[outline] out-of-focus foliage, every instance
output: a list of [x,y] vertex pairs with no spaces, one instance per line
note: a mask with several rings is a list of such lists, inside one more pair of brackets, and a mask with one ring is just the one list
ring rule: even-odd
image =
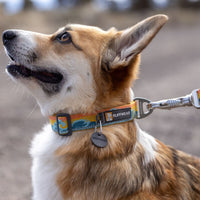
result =
[[52,9],[63,7],[70,8],[81,5],[85,3],[93,3],[98,9],[103,10],[121,11],[125,11],[135,9],[142,9],[147,8],[160,10],[158,9],[166,9],[170,7],[176,7],[174,6],[188,8],[194,7],[192,8],[200,8],[200,0],[0,0],[0,3],[2,3],[5,11],[12,14],[12,13],[16,13],[22,10],[23,9],[29,9],[34,8],[40,10],[54,10]]

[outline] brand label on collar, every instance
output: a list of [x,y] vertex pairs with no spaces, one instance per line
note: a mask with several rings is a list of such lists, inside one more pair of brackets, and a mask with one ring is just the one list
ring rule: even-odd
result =
[[105,120],[106,122],[110,122],[119,121],[131,118],[131,108],[124,108],[126,109],[121,109],[109,111],[104,113],[105,115]]

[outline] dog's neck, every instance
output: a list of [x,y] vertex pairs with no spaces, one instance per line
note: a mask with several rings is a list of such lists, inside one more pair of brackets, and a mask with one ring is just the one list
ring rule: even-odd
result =
[[115,90],[113,93],[105,94],[101,96],[96,98],[96,100],[95,104],[97,105],[99,111],[103,109],[115,107],[123,105],[130,103],[133,99],[133,93],[131,88],[127,88],[120,91],[117,91],[115,94]]
[[69,106],[67,105],[65,109],[63,109],[51,114],[52,115],[54,115],[60,113],[67,113],[71,115],[77,114],[81,114],[96,113],[101,110],[104,110],[109,108],[113,108],[119,106],[125,105],[130,103],[134,98],[134,94],[131,88],[129,88],[122,90],[122,91],[115,94],[110,94],[98,95],[93,103],[91,103],[87,105],[82,105],[81,103],[75,107],[72,107],[70,104]]
[[[97,107],[104,108],[104,109],[96,111],[96,109],[91,111],[92,112],[88,112],[89,108],[86,112],[81,112],[74,114],[72,114],[66,111],[63,111],[53,115],[50,115],[49,117],[52,127],[52,129],[60,135],[64,135],[68,136],[72,134],[73,131],[78,131],[86,129],[90,129],[98,127],[106,126],[125,122],[130,121],[137,117],[137,111],[138,113],[137,104],[133,99],[133,93],[131,89],[130,88],[128,92],[126,91],[122,98],[111,98],[113,99],[107,98],[107,102],[101,101]],[[114,105],[119,105],[117,106],[112,106]],[[97,104],[96,102],[95,105]]]

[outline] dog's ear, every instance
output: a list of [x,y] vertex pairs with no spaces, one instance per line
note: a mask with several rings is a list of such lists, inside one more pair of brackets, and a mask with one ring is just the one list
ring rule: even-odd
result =
[[123,31],[121,31],[117,32],[113,39],[111,40],[109,45],[105,52],[104,56],[103,57],[103,65],[106,70],[111,70],[111,71],[120,67],[128,66],[133,59],[138,54],[146,47],[156,34],[166,22],[168,19],[168,17],[164,15],[157,15],[152,17],[151,17],[144,20],[134,26]]

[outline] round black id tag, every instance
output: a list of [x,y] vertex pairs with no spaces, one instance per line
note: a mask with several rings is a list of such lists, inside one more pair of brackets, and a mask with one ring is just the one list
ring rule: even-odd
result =
[[94,132],[91,137],[91,140],[92,142],[96,147],[103,148],[107,146],[107,139],[105,135],[99,132]]

